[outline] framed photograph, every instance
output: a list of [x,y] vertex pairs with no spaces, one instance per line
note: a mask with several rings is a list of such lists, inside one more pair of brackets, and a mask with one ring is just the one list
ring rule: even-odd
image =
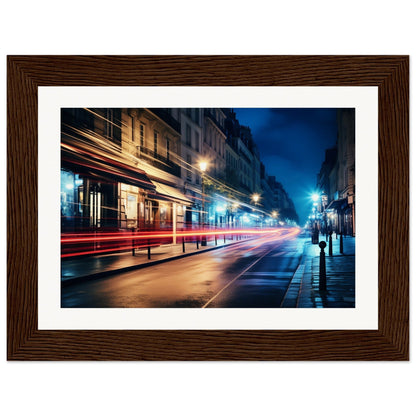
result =
[[409,222],[408,105],[409,85],[408,56],[8,56],[8,360],[408,360],[409,326]]

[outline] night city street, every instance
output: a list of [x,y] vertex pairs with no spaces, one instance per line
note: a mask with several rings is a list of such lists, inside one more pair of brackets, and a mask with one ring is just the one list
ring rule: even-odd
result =
[[306,109],[148,108],[108,109],[70,108],[62,110],[61,173],[61,308],[355,308],[355,109]]
[[297,230],[285,230],[282,239],[277,238],[273,235],[257,238],[187,258],[183,258],[136,271],[121,273],[115,276],[91,281],[70,286],[64,290],[62,307],[205,307],[280,307],[290,280],[299,264],[303,249],[303,239],[296,239]]
[[[122,271],[122,266],[129,267],[133,264],[143,264],[147,267],[125,272],[115,270],[107,277],[68,279],[62,289],[62,307],[84,307],[101,308],[108,307],[181,308],[185,307],[252,308],[307,307],[352,307],[354,297],[354,258],[351,247],[346,247],[344,256],[340,256],[335,253],[330,261],[344,257],[349,264],[337,263],[337,268],[341,264],[344,280],[339,286],[330,288],[331,297],[325,298],[319,290],[319,271],[317,266],[308,274],[305,269],[305,265],[313,261],[317,253],[307,251],[314,248],[310,243],[310,237],[296,228],[288,228],[268,235],[216,246],[212,242],[206,251],[191,251],[189,257],[183,257],[170,246],[165,250],[168,254],[160,264],[152,265],[152,261],[146,262],[144,255],[134,262],[130,256],[107,257],[107,263],[101,262],[101,269],[111,267],[111,262],[118,261],[118,269]],[[336,281],[339,270],[335,271],[328,268],[328,275]],[[83,272],[92,267],[93,262],[84,261]],[[67,275],[76,268],[69,264],[65,268]],[[339,251],[339,245],[334,241],[334,248]],[[352,239],[346,241],[352,244]],[[302,292],[300,286],[303,280]],[[338,297],[333,294],[338,291]]]

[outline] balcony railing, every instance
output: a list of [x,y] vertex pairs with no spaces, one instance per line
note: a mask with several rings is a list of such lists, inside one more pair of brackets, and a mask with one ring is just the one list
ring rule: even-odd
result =
[[137,157],[142,158],[150,162],[153,166],[158,168],[166,172],[174,175],[180,178],[181,174],[180,166],[163,156],[143,146],[137,146]]
[[226,136],[227,134],[225,128],[219,124],[219,123],[215,117],[209,109],[205,109],[204,112],[205,117],[206,117],[211,120],[218,129]]
[[150,112],[151,111],[160,118],[164,121],[178,133],[181,134],[181,126],[180,122],[173,117],[166,109],[162,108],[149,108]]

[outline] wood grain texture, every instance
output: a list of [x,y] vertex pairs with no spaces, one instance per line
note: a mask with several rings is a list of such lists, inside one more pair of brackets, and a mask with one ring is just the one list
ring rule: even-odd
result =
[[[409,360],[409,97],[409,58],[405,56],[8,56],[7,130],[8,134],[7,240],[8,352],[8,360]],[[210,86],[379,86],[379,331],[101,331],[38,331],[37,325],[37,87],[48,86],[89,86],[191,85]]]

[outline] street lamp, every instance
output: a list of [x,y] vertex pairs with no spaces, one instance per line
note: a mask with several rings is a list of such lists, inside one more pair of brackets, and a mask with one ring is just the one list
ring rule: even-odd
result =
[[319,236],[319,230],[317,222],[317,212],[318,202],[320,198],[320,196],[318,193],[314,193],[310,196],[313,202],[312,215],[313,223],[313,227],[312,224],[312,220],[311,223],[311,232],[312,244],[318,244]]
[[276,222],[278,216],[278,212],[277,211],[273,211],[272,213],[272,217],[274,221],[273,220],[273,224],[276,226],[277,225]]
[[[202,213],[201,217],[202,221],[202,229],[206,228],[205,227],[205,207],[204,192],[205,192],[204,188],[204,184],[205,172],[207,169],[207,165],[208,165],[206,161],[201,161],[199,164],[200,169],[201,173],[201,180],[202,184],[201,185],[202,193],[201,191],[202,201]],[[203,235],[201,241],[201,246],[206,246],[207,244],[206,237],[207,236]]]
[[204,172],[206,171],[207,167],[207,162],[203,161],[202,160],[199,164],[201,172],[205,173]]
[[[319,194],[315,192],[315,193],[312,194],[311,198],[313,202],[313,211],[315,214],[318,210],[318,206],[321,198]],[[315,225],[314,223],[315,229],[317,226],[317,220],[316,222],[317,217],[315,215]]]
[[[260,198],[260,195],[256,193],[254,193],[251,197],[251,198],[254,202],[254,205],[257,206],[257,204]],[[258,219],[256,219],[255,222],[256,227],[258,227]]]

